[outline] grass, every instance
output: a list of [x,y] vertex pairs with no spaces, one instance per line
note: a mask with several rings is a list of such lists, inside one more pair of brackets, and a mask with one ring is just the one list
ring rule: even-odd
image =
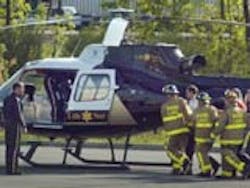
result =
[[[131,137],[130,143],[133,144],[149,144],[153,145],[157,144],[161,145],[165,143],[166,139],[166,137],[164,133],[164,131],[160,131],[156,133],[151,132],[135,135]],[[23,142],[32,141],[37,141],[46,142],[50,141],[49,138],[41,136],[39,136],[28,134],[23,134],[22,136],[22,140]],[[107,142],[106,139],[96,139],[92,138],[88,140],[88,142],[95,143],[105,143]],[[122,143],[126,140],[125,139],[124,137],[120,138],[115,138],[113,139],[114,143]],[[4,141],[4,130],[1,130],[0,133],[0,141]],[[59,143],[63,143],[66,141],[60,137],[53,142]]]

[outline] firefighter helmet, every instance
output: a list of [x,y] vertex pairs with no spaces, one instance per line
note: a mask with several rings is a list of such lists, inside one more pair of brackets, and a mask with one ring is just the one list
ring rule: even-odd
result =
[[197,99],[201,101],[210,101],[211,99],[210,95],[206,92],[202,92],[198,95]]
[[179,94],[180,93],[176,85],[170,84],[167,85],[162,88],[162,92],[166,94]]

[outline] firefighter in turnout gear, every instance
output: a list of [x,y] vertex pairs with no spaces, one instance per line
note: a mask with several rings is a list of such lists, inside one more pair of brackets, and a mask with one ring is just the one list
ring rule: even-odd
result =
[[212,133],[212,137],[220,136],[220,140],[222,156],[222,171],[221,178],[230,178],[234,176],[234,171],[241,173],[244,178],[248,178],[250,171],[250,166],[239,159],[237,155],[237,151],[239,147],[243,144],[246,126],[246,113],[237,107],[236,101],[237,97],[236,93],[232,91],[228,91],[230,92],[226,92],[226,100],[227,102],[225,112],[221,116],[219,123],[219,125],[215,127],[214,133]]
[[194,135],[196,153],[199,164],[199,165],[201,172],[199,175],[200,176],[210,177],[212,174],[212,170],[214,170],[213,173],[215,175],[219,167],[219,165],[211,156],[210,158],[208,154],[213,145],[213,141],[210,137],[211,132],[215,125],[218,118],[218,112],[216,108],[214,106],[210,105],[210,102],[211,98],[208,93],[204,92],[201,92],[198,97],[197,97],[199,101],[199,105],[198,107],[194,112],[193,117],[193,121],[195,136]]
[[167,101],[162,105],[161,110],[162,120],[164,125],[164,129],[166,133],[168,140],[166,144],[166,148],[167,154],[171,161],[173,169],[173,174],[185,174],[186,169],[189,165],[190,161],[185,152],[186,147],[188,142],[188,138],[189,128],[187,125],[187,123],[191,116],[192,112],[187,103],[183,98],[179,97],[179,91],[175,85],[166,85],[163,89],[163,93],[167,94]]

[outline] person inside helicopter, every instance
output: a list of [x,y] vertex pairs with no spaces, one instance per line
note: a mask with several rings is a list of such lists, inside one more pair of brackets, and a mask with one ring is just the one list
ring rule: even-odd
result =
[[36,87],[31,83],[25,83],[25,93],[22,97],[22,101],[23,107],[22,105],[24,112],[24,117],[27,123],[28,122],[34,122],[36,120],[37,116],[37,108],[35,100]]
[[73,82],[73,78],[71,74],[61,74],[57,74],[53,73],[55,74],[48,74],[45,79],[45,87],[48,94],[51,105],[51,113],[52,121],[55,122],[64,122],[65,118],[65,112],[70,95],[71,91],[71,87]]

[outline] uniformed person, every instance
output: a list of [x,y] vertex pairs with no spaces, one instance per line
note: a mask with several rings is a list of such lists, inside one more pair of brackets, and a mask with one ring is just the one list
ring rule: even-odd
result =
[[220,121],[218,126],[216,126],[213,132],[212,137],[216,137],[216,136],[220,135],[220,140],[222,155],[222,171],[221,178],[232,178],[234,175],[234,171],[241,173],[244,178],[247,178],[250,172],[250,166],[243,162],[237,155],[237,150],[243,143],[245,135],[246,123],[246,113],[238,107],[236,101],[237,95],[234,91],[226,92],[226,99],[227,103],[226,106],[226,110],[221,115]]
[[[193,113],[198,107],[199,103],[197,99],[198,93],[199,95],[199,90],[197,86],[193,85],[189,85],[186,89],[186,99],[188,104],[192,111]],[[189,135],[187,147],[186,149],[186,153],[191,160],[190,166],[188,171],[187,173],[188,175],[192,175],[192,160],[195,150],[194,132],[193,126],[191,126]]]
[[188,139],[189,127],[187,126],[187,122],[190,117],[192,112],[187,103],[183,98],[179,97],[179,91],[175,85],[167,85],[163,88],[163,92],[167,95],[167,101],[162,105],[161,110],[162,120],[164,125],[164,129],[167,135],[168,141],[166,144],[166,148],[167,154],[171,161],[173,169],[173,174],[185,174],[188,166],[190,162],[190,160],[186,154],[185,151],[187,145]]
[[10,175],[21,174],[18,170],[18,161],[20,138],[21,129],[22,127],[26,129],[22,108],[22,105],[21,100],[24,95],[24,84],[20,82],[13,84],[13,92],[9,96],[5,98],[4,103],[4,109],[3,107],[5,126],[5,131],[6,153],[6,173]]
[[201,173],[200,172],[199,176],[204,176],[208,177],[212,175],[212,170],[214,175],[215,174],[219,168],[219,164],[211,157],[209,157],[209,152],[211,149],[213,144],[213,140],[209,137],[218,119],[218,112],[216,108],[214,106],[210,105],[210,102],[211,98],[208,93],[204,92],[202,92],[198,95],[197,99],[199,100],[199,104],[198,108],[194,111],[193,115],[194,135],[195,145],[195,149]]

